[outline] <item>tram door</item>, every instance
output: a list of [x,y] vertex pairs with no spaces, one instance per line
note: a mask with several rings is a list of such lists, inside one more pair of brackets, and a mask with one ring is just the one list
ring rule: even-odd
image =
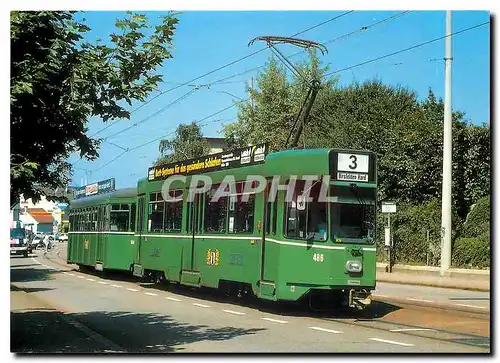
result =
[[278,209],[279,203],[278,201],[279,193],[276,193],[274,198],[269,196],[274,194],[272,190],[272,182],[269,178],[266,189],[262,194],[263,198],[263,204],[262,208],[263,212],[263,223],[261,239],[260,258],[260,281],[274,281],[276,277],[272,267],[273,266],[271,253],[266,238],[276,239],[280,237],[277,230],[278,214]]
[[97,244],[96,261],[100,262],[104,261],[105,239],[106,221],[106,206],[102,205],[98,207],[97,230]]
[[137,243],[135,244],[134,263],[136,264],[140,264],[141,258],[141,249],[143,237],[144,216],[145,210],[145,195],[138,196],[137,213],[137,220],[136,224],[137,228]]
[[199,233],[199,226],[201,218],[200,213],[200,194],[195,194],[193,202],[188,202],[188,221],[187,225],[188,227],[187,232],[191,234],[190,244],[187,248],[188,253],[183,253],[184,257],[182,263],[182,269],[185,270],[193,271],[195,267],[195,252],[196,234]]

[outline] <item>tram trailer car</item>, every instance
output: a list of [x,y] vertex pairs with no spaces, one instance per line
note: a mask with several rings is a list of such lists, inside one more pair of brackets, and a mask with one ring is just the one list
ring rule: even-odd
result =
[[131,271],[134,261],[134,257],[137,253],[137,247],[135,233],[137,188],[127,188],[103,194],[73,200],[70,205],[70,230],[68,234],[67,261],[82,266],[92,267],[99,271],[103,271],[105,269]]
[[[314,306],[317,298],[361,308],[371,303],[371,290],[375,289],[376,277],[375,217],[376,209],[376,156],[373,152],[332,149],[298,149],[269,154],[261,164],[205,173],[212,178],[213,187],[206,194],[198,194],[193,203],[187,200],[191,176],[187,176],[186,183],[175,181],[170,185],[169,194],[177,196],[183,195],[183,199],[176,203],[163,201],[161,192],[164,181],[147,178],[138,182],[136,237],[137,253],[134,260],[134,276],[155,275],[165,280],[191,286],[235,289],[239,293],[253,293],[259,298],[277,301],[298,301],[306,298]],[[299,176],[291,202],[285,201],[285,190],[279,190],[275,201],[268,202],[270,183],[264,192],[250,195],[247,202],[242,199],[243,183],[248,175],[262,175],[270,180],[275,176],[280,176],[280,185],[284,186],[292,174]],[[325,186],[332,201],[328,203],[317,201],[322,185],[320,180],[310,190],[311,202],[304,202],[301,198],[305,184],[304,175],[331,175],[330,185]],[[221,198],[216,204],[209,200],[226,175],[233,175],[236,182],[235,195]]]

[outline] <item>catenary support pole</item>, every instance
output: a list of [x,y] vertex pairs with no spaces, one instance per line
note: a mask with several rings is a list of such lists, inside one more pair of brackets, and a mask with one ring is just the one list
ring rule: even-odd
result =
[[440,275],[444,277],[445,271],[450,268],[451,260],[451,228],[452,182],[452,118],[451,95],[451,74],[452,52],[452,43],[451,34],[452,30],[451,21],[451,11],[446,11],[446,18],[445,58],[445,92],[444,115],[443,150],[443,167],[442,200],[441,248],[441,262]]

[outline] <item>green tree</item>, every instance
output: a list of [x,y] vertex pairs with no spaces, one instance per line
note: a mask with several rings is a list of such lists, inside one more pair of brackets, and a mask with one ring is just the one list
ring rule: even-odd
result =
[[26,198],[38,199],[42,190],[51,190],[66,186],[71,173],[71,165],[66,161],[71,152],[80,151],[80,156],[92,161],[98,157],[99,141],[86,135],[88,119],[93,116],[100,117],[105,121],[122,118],[129,118],[130,114],[125,107],[134,101],[144,101],[163,79],[157,70],[165,60],[171,58],[172,39],[178,19],[173,15],[162,16],[159,25],[152,28],[145,15],[128,12],[125,18],[116,21],[117,33],[111,33],[108,45],[102,42],[90,43],[84,40],[83,34],[91,29],[82,22],[75,20],[75,12],[59,11],[11,12],[11,166],[11,201],[15,201],[21,193]]
[[[464,118],[465,114],[454,110],[452,117],[452,141],[453,145],[452,154],[452,199],[459,217],[464,220],[472,204],[482,197],[490,194],[490,129],[488,125],[477,126],[467,122]],[[432,91],[429,91],[428,98],[422,103],[425,119],[429,125],[431,133],[424,144],[422,157],[418,162],[425,165],[427,169],[434,171],[429,175],[429,179],[433,180],[432,193],[440,197],[442,185],[442,153],[444,106],[442,99],[437,100]]]
[[[328,67],[322,67],[321,63],[315,53],[310,53],[309,61],[298,63],[296,66],[304,78],[295,76],[288,77],[285,68],[277,63],[272,57],[256,78],[256,89],[247,89],[253,101],[253,107],[251,102],[238,104],[238,120],[231,124],[224,126],[224,134],[230,147],[235,147],[264,142],[268,142],[270,151],[277,151],[283,149],[308,90],[308,85],[305,80],[320,79],[327,71]],[[322,87],[317,96],[316,103],[334,88],[337,80],[335,78],[322,82]],[[315,114],[316,105],[314,105],[308,123],[318,121],[320,113]],[[305,129],[300,140],[300,144],[308,146],[308,136]]]
[[190,124],[181,124],[177,127],[174,138],[170,139],[160,140],[159,146],[160,156],[154,164],[157,165],[193,158],[208,154],[210,148],[208,143],[204,138],[200,126],[194,122]]

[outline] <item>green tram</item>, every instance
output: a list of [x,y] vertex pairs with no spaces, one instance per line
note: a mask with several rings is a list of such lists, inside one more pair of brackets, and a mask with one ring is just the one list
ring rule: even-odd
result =
[[131,271],[137,251],[135,232],[136,212],[137,192],[136,188],[127,188],[100,195],[96,195],[72,201],[70,208],[70,230],[68,235],[67,262],[85,266],[91,266],[100,271],[107,270],[127,270]]
[[[317,298],[338,302],[343,305],[363,307],[371,303],[371,292],[375,287],[376,258],[375,235],[377,182],[376,177],[376,155],[372,152],[334,149],[294,149],[269,154],[255,163],[223,169],[224,163],[212,168],[208,161],[216,160],[219,156],[208,156],[205,162],[209,170],[203,173],[185,173],[185,181],[170,180],[167,192],[164,184],[168,176],[156,178],[161,172],[162,166],[150,169],[148,178],[140,180],[136,189],[123,196],[116,192],[102,198],[87,198],[71,206],[71,225],[78,229],[70,233],[67,261],[102,268],[130,270],[137,276],[147,276],[191,286],[228,289],[238,294],[251,293],[262,299],[278,301],[296,301],[308,298],[313,301]],[[121,197],[131,207],[137,202],[137,218],[134,229],[131,211],[128,225],[118,232],[111,231],[109,222],[114,206],[122,204]],[[211,177],[212,187],[204,193],[194,194],[194,198],[188,198],[191,181],[198,174]],[[244,184],[252,174],[266,178],[267,184],[261,192],[247,193]],[[85,222],[82,226],[75,217],[90,209],[97,213],[97,230],[88,232]],[[230,174],[234,179],[231,192],[215,201],[211,198]],[[174,202],[164,200],[165,192],[178,199]],[[243,153],[230,152],[237,161],[243,159]],[[187,169],[169,165],[165,170],[182,171]],[[197,163],[190,160],[180,164],[193,165]],[[292,176],[297,176],[297,180],[292,184]],[[275,193],[276,198],[268,198]]]

